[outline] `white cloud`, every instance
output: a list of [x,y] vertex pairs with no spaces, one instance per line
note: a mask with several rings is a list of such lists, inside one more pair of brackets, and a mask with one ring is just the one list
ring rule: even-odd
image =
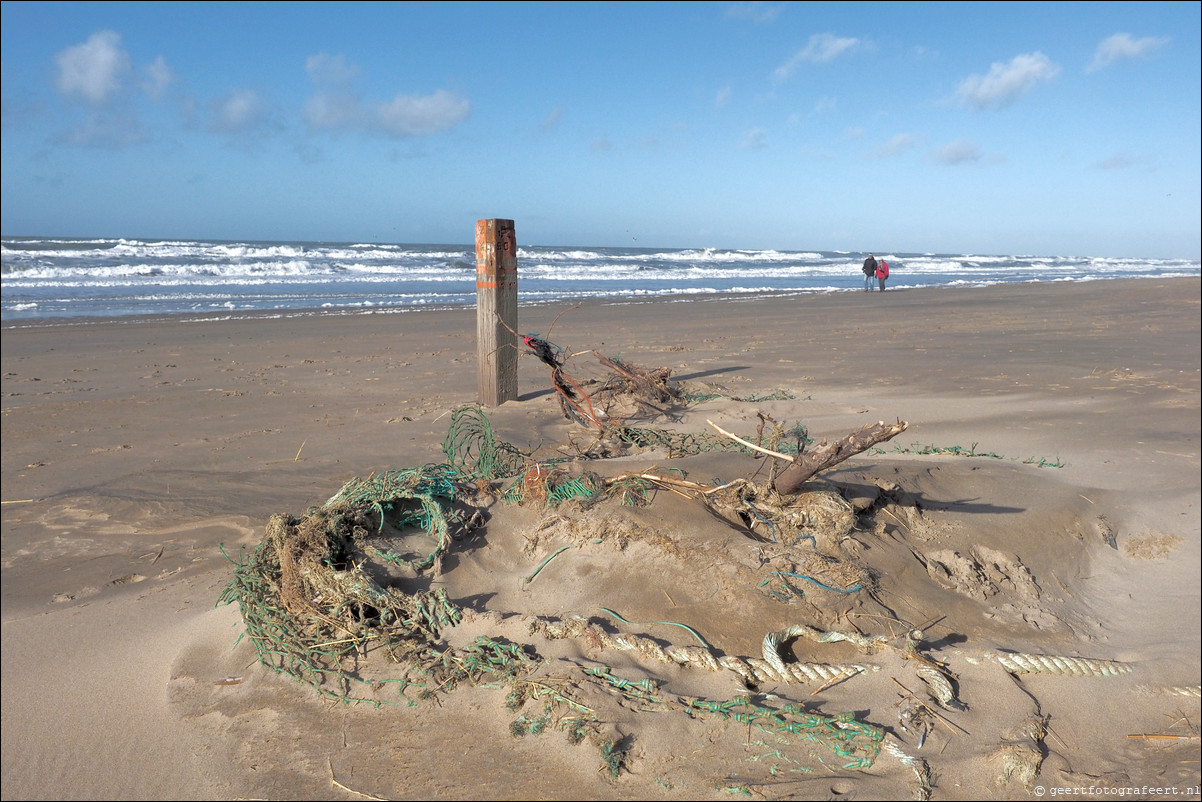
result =
[[160,55],[149,65],[142,69],[143,76],[142,89],[150,99],[157,102],[165,95],[167,90],[176,80],[174,72],[166,63],[165,59]]
[[957,90],[957,95],[961,101],[977,110],[993,106],[1004,107],[1031,91],[1038,82],[1050,80],[1059,74],[1060,68],[1040,52],[1018,55],[1007,64],[995,62],[986,76],[974,75],[963,80]]
[[58,67],[57,86],[62,93],[70,97],[78,97],[93,105],[101,105],[122,89],[122,81],[131,69],[129,54],[120,46],[120,36],[113,31],[103,30],[95,33],[84,43],[62,51],[54,57]]
[[85,116],[55,138],[57,142],[68,146],[97,148],[115,150],[147,142],[151,137],[142,126],[133,104],[131,90],[140,88],[152,101],[160,100],[176,77],[161,56],[135,74],[129,54],[122,46],[120,35],[113,30],[101,30],[92,34],[85,42],[62,50],[54,56],[56,66],[55,83],[57,90],[66,98],[86,104],[89,108]]
[[959,139],[945,145],[932,153],[932,158],[939,163],[950,165],[956,165],[981,161],[982,155],[978,146],[966,140]]
[[376,116],[384,132],[396,136],[404,136],[433,133],[451,128],[468,117],[470,113],[470,103],[454,94],[443,90],[439,90],[431,95],[397,95],[391,101],[378,105]]
[[725,107],[729,102],[732,97],[732,89],[728,86],[727,86],[720,89],[716,94],[714,102],[715,106],[719,108]]
[[829,33],[811,35],[806,47],[796,53],[787,61],[774,71],[774,76],[777,81],[787,80],[801,63],[827,63],[846,53],[859,44],[860,40],[856,38],[837,37]]
[[354,91],[352,84],[359,71],[356,67],[347,63],[344,56],[320,53],[306,59],[305,69],[317,91],[304,102],[303,116],[311,127],[326,130],[357,128],[361,124],[364,116],[361,97]]
[[210,130],[219,133],[235,133],[253,128],[261,121],[263,114],[263,103],[260,97],[255,91],[248,89],[230,91],[223,97],[210,103],[211,116],[209,126]]
[[1139,39],[1133,39],[1128,33],[1119,33],[1111,36],[1101,42],[1096,49],[1093,60],[1085,71],[1090,72],[1100,70],[1120,60],[1143,57],[1167,43],[1169,39],[1162,37],[1146,37]]
[[333,56],[323,53],[306,60],[306,69],[317,90],[304,104],[304,117],[313,128],[328,130],[358,130],[398,137],[435,133],[453,127],[470,115],[470,102],[446,90],[438,90],[429,95],[397,94],[389,101],[367,104],[351,85],[359,73],[358,68],[348,63],[342,55]]
[[798,54],[803,61],[810,61],[818,63],[823,63],[831,61],[846,52],[859,43],[857,38],[838,37],[825,33],[812,36],[806,48]]

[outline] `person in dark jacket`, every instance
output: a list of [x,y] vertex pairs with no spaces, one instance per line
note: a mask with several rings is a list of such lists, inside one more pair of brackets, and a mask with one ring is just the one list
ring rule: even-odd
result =
[[862,270],[865,276],[865,291],[872,291],[872,283],[877,271],[878,264],[871,252],[868,257],[864,262]]

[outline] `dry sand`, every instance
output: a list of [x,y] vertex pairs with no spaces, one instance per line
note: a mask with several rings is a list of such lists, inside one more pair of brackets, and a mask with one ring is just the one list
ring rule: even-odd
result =
[[[807,539],[708,512],[695,494],[657,490],[649,507],[489,504],[484,526],[451,545],[438,576],[426,579],[466,611],[436,646],[466,648],[479,634],[526,646],[538,682],[582,707],[557,707],[545,732],[516,734],[544,710],[539,699],[509,710],[506,682],[461,682],[424,700],[411,691],[380,707],[335,703],[257,662],[237,605],[215,604],[234,574],[229,556],[260,544],[272,514],[302,515],[355,477],[440,462],[452,411],[476,400],[474,311],[201,321],[103,321],[3,330],[3,798],[8,799],[542,799],[911,798],[923,792],[915,769],[929,769],[931,798],[1023,799],[1079,787],[1098,797],[1198,796],[1200,639],[1199,423],[1200,281],[1179,278],[840,295],[520,309],[521,325],[574,352],[594,349],[720,395],[639,425],[712,434],[706,420],[749,439],[764,415],[830,441],[874,420],[909,422],[907,432],[818,476],[806,491],[843,499],[848,527]],[[787,637],[777,651],[789,664],[863,665],[867,670],[832,683],[770,680],[748,688],[739,673],[617,648],[620,638],[684,655],[703,638],[725,665],[762,658],[764,637],[795,626],[888,638],[876,648]],[[497,437],[524,450],[561,454],[589,432],[563,418],[546,366],[529,356],[519,359],[519,399],[487,412]],[[757,705],[853,719],[882,729],[884,747],[867,768],[848,769],[826,740],[686,707],[744,696]],[[639,471],[710,482],[766,478],[768,458],[714,451],[676,459],[654,450],[575,466],[608,476]],[[920,652],[955,675],[956,702],[940,707],[901,648],[911,627],[925,627]],[[1007,671],[1013,654],[1065,658],[1115,675]],[[568,709],[618,745],[607,760],[596,740],[570,743]],[[533,623],[579,618],[594,624],[582,637],[550,639]],[[795,577],[790,592],[773,572],[790,565],[840,586],[841,593]],[[598,366],[581,356],[569,368],[582,381]],[[792,399],[746,402],[781,390]],[[958,448],[985,456],[918,451]],[[396,672],[375,653],[373,668]]]

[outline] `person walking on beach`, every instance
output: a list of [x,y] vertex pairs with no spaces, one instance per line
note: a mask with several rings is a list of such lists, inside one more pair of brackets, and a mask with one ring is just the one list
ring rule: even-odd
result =
[[878,264],[871,252],[868,257],[864,262],[862,270],[865,276],[865,291],[872,292],[872,281],[877,272]]
[[889,267],[887,262],[882,258],[877,265],[875,273],[879,283],[879,291],[885,291],[885,284],[889,274]]

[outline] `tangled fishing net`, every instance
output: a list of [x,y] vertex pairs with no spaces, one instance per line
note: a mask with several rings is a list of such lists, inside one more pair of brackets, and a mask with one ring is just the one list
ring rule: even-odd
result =
[[[464,610],[429,579],[439,576],[447,553],[485,521],[483,499],[555,510],[572,506],[572,514],[584,514],[600,503],[646,507],[663,484],[641,475],[603,477],[580,464],[618,449],[662,450],[674,456],[747,447],[714,435],[627,424],[618,407],[660,411],[700,400],[671,381],[668,370],[646,371],[612,358],[605,361],[613,370],[611,379],[588,392],[564,370],[563,351],[536,337],[526,342],[549,365],[564,412],[611,445],[580,450],[576,458],[541,459],[497,438],[485,413],[473,405],[454,410],[442,448],[447,461],[350,480],[323,504],[299,516],[273,514],[262,543],[232,559],[234,575],[218,602],[239,604],[247,634],[262,664],[313,688],[321,696],[349,703],[410,704],[462,684],[509,683],[515,736],[559,728],[573,743],[588,739],[600,749],[604,768],[616,777],[628,758],[601,715],[565,690],[528,677],[542,662],[535,646],[482,635],[461,649],[447,645],[445,632],[463,622]],[[824,716],[795,707],[772,708],[744,697],[723,701],[663,697],[644,681],[627,682],[609,672],[569,665],[565,670],[576,688],[589,685],[624,698],[644,690],[660,709],[726,719],[827,748],[848,768],[869,767],[881,749],[882,731],[847,714]],[[738,489],[708,497],[704,502],[734,520],[765,515],[765,500]],[[813,517],[799,508],[787,514],[774,509],[774,536],[796,539]],[[809,572],[848,586],[853,578],[832,576],[835,566],[780,560],[778,573]],[[682,647],[709,668],[723,669],[706,647]],[[782,432],[761,426],[761,441],[780,447]],[[732,664],[731,668],[754,682],[754,671]],[[793,432],[797,450],[804,447],[804,432]]]

